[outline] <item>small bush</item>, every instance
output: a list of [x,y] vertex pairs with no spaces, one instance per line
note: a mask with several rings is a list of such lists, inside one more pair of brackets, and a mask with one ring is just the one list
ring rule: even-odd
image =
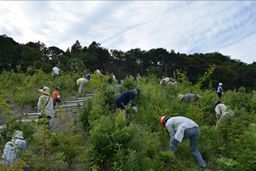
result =
[[1,132],[1,144],[3,144],[10,140],[11,140],[12,137],[15,131],[18,130],[22,131],[26,140],[26,141],[31,142],[33,139],[33,134],[35,131],[35,123],[33,122],[23,122],[20,120],[14,119],[10,121],[9,120],[6,124],[6,126]]

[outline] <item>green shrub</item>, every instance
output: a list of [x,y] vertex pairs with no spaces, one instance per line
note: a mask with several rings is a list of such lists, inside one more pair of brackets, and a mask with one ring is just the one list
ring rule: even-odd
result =
[[228,171],[232,171],[236,168],[235,167],[238,163],[232,159],[230,158],[229,158],[222,157],[217,159],[217,163],[221,171],[222,170]]
[[255,144],[256,136],[255,130],[256,128],[256,124],[254,123],[252,124],[251,124],[248,130],[244,132],[244,134],[240,137],[240,141],[237,142],[235,146],[236,148],[237,149],[233,151],[233,155],[234,155],[238,164],[236,166],[236,170],[254,170],[256,167],[256,148]]
[[10,107],[6,100],[0,96],[0,117],[3,117],[1,118],[5,120],[9,117],[7,116],[10,116],[11,112]]
[[52,162],[54,156],[50,155],[51,153],[52,148],[51,144],[52,138],[52,132],[47,128],[48,127],[43,125],[38,127],[37,132],[36,131],[34,135],[33,133],[33,140],[34,140],[30,145],[29,143],[29,148],[28,153],[24,156],[23,157],[29,166],[31,170],[53,170],[53,165],[51,164],[51,160]]
[[56,152],[56,158],[62,157],[63,161],[68,163],[68,166],[70,170],[72,166],[75,161],[76,161],[77,157],[79,154],[80,153],[81,137],[80,135],[70,135],[70,133],[63,132],[56,134],[53,134],[51,144],[53,153],[54,152]]
[[123,80],[122,85],[126,90],[128,90],[136,88],[136,84],[132,76],[129,76],[127,77]]
[[90,99],[86,101],[85,100],[83,108],[79,113],[79,120],[82,124],[82,126],[84,130],[88,130],[89,126],[89,118],[90,112],[92,109],[92,100]]
[[[175,155],[169,151],[169,135],[164,127],[159,124],[159,117],[163,115],[174,116],[180,115],[188,117],[199,124],[201,132],[199,142],[199,148],[210,170],[255,170],[255,147],[255,125],[256,97],[249,93],[243,88],[236,91],[225,91],[221,101],[237,114],[233,117],[225,120],[216,126],[214,103],[217,99],[215,91],[199,88],[206,88],[211,86],[209,80],[212,71],[208,71],[195,86],[188,80],[186,74],[178,72],[177,76],[178,86],[161,86],[156,76],[141,78],[139,82],[135,82],[132,77],[127,77],[121,86],[113,85],[109,76],[101,76],[94,74],[85,90],[89,92],[95,91],[92,99],[85,101],[83,108],[79,113],[80,124],[75,125],[77,133],[67,127],[67,132],[52,132],[42,126],[37,127],[34,123],[25,123],[18,121],[7,122],[7,127],[1,134],[1,142],[2,148],[6,141],[10,139],[16,129],[22,130],[30,148],[22,156],[22,160],[29,165],[31,170],[70,170],[82,169],[82,164],[85,170],[190,170],[199,170],[199,169],[190,152],[189,141],[183,141],[179,146]],[[37,89],[45,85],[49,86],[51,90],[58,84],[61,89],[61,98],[68,98],[75,95],[77,90],[76,79],[80,77],[82,73],[62,73],[57,80],[53,80],[52,76],[40,70],[34,70],[34,74],[28,75],[18,73],[4,72],[0,75],[0,79],[6,80],[6,84],[1,82],[0,99],[0,114],[10,112],[10,104],[28,105],[35,106],[38,99]],[[138,113],[131,112],[131,106],[126,107],[131,117],[131,123],[129,127],[126,126],[125,111],[117,110],[114,101],[115,97],[125,90],[137,87],[141,88],[141,93],[137,101]],[[187,92],[200,93],[199,101],[186,104],[180,101],[176,95]],[[81,124],[84,128],[83,132],[79,132]]]
[[31,142],[33,139],[33,134],[35,131],[35,123],[33,122],[23,122],[20,120],[14,119],[6,122],[6,127],[2,130],[1,131],[1,144],[5,144],[7,141],[11,140],[12,137],[15,131],[19,130],[22,131],[27,142]]

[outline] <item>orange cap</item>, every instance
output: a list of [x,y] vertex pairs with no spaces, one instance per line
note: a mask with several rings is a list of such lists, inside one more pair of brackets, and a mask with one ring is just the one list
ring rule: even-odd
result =
[[161,116],[160,119],[160,124],[165,125],[164,122],[164,120],[166,116]]

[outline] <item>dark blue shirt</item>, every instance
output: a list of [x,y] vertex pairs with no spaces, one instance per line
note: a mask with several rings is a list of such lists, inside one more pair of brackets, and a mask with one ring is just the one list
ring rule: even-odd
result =
[[87,73],[83,76],[88,80],[90,80],[91,76],[91,74],[89,73]]
[[136,96],[133,90],[129,90],[122,92],[115,100],[116,104],[121,104],[121,103],[126,106],[130,101],[132,101],[132,105],[135,105],[135,100]]

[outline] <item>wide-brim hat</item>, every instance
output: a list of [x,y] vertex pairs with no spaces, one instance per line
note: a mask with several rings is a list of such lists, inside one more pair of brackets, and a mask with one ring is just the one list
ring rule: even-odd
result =
[[50,91],[49,87],[45,86],[37,91],[39,91],[39,92],[46,95],[50,95]]
[[16,131],[14,134],[13,138],[24,139],[23,134],[23,132],[21,131]]

